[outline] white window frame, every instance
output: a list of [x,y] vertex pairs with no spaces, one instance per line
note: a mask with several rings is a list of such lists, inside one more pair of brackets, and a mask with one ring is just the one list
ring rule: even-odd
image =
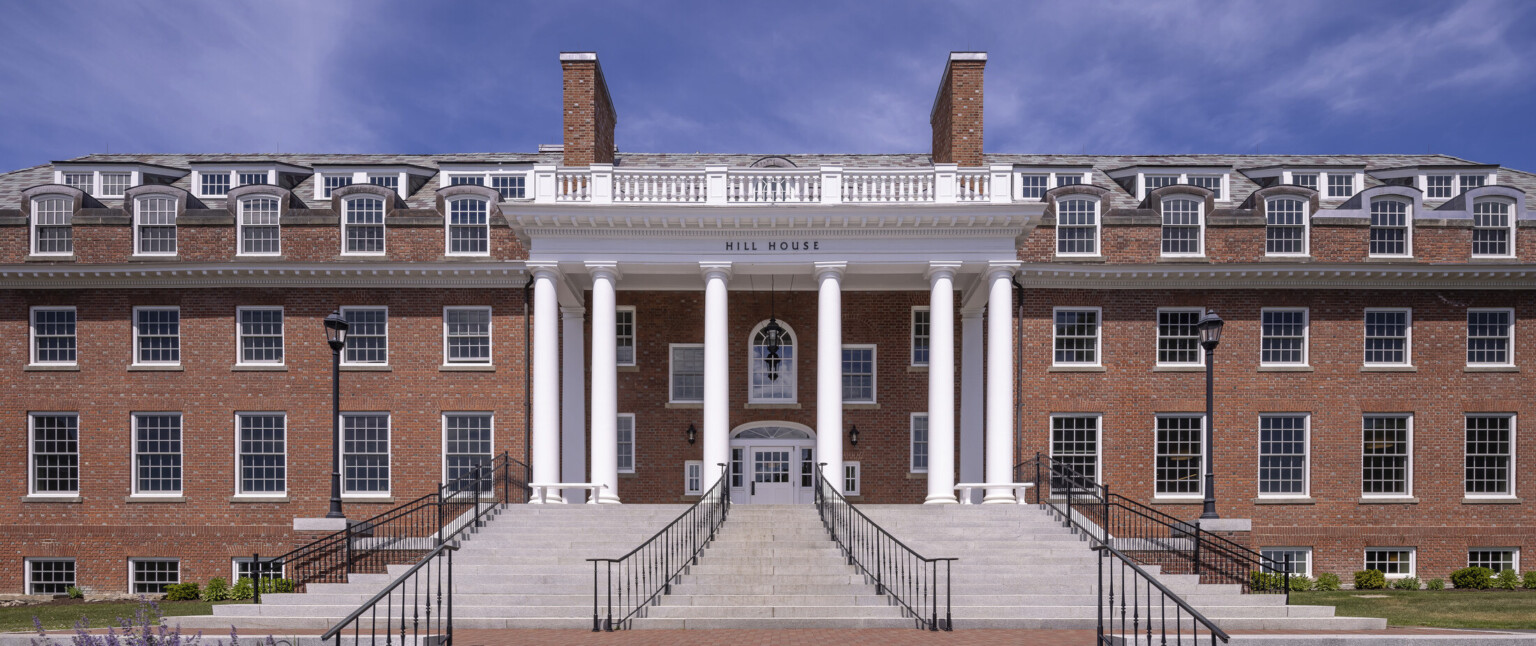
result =
[[[234,453],[233,488],[235,497],[246,498],[260,498],[285,497],[289,494],[288,484],[291,465],[289,450],[291,443],[291,434],[286,411],[236,411],[233,415],[233,435]],[[281,491],[269,491],[247,492],[243,488],[241,437],[241,418],[245,416],[280,416],[283,421],[283,460],[284,470],[283,487]]]
[[[1161,367],[1203,367],[1205,363],[1205,351],[1199,344],[1198,329],[1195,334],[1196,343],[1195,352],[1197,358],[1196,362],[1166,362],[1162,360],[1160,349],[1156,344],[1153,349],[1154,353],[1155,365]],[[1163,313],[1195,313],[1197,317],[1205,315],[1205,309],[1201,307],[1159,307],[1156,311],[1157,318],[1154,323],[1155,343],[1159,345],[1162,339],[1160,320]]]
[[[385,411],[340,411],[338,420],[340,435],[337,439],[343,442],[343,447],[337,447],[341,452],[340,476],[341,484],[341,495],[343,500],[354,499],[362,500],[388,498],[393,496],[393,477],[397,474],[393,464],[393,451],[396,437],[392,413]],[[386,481],[387,489],[381,492],[358,491],[348,491],[346,485],[344,439],[346,430],[345,425],[345,418],[350,415],[381,415],[385,418],[388,437],[386,444],[386,457],[389,475]]]
[[1413,355],[1413,317],[1412,308],[1365,308],[1363,312],[1367,315],[1374,313],[1400,313],[1404,314],[1406,325],[1404,335],[1404,362],[1374,362],[1365,360],[1365,353],[1369,350],[1364,345],[1372,337],[1368,336],[1369,329],[1364,316],[1362,318],[1362,365],[1368,367],[1412,367]]
[[[95,196],[96,192],[96,188],[98,183],[94,171],[64,170],[60,172],[60,179],[59,184],[83,191],[87,195]],[[70,181],[72,176],[78,178],[82,176],[88,180],[85,184],[81,185]]]
[[[73,197],[63,194],[48,194],[34,197],[31,204],[31,215],[29,219],[30,241],[30,255],[52,257],[69,257],[74,255],[73,225],[72,219],[76,204]],[[70,250],[66,252],[45,252],[39,250],[39,228],[44,226],[51,228],[56,227],[68,226],[71,232]],[[42,225],[39,221],[40,206],[43,201],[62,200],[65,204],[65,209],[68,213],[69,225]]]
[[1404,253],[1396,254],[1376,253],[1370,250],[1370,232],[1376,230],[1378,226],[1372,225],[1368,226],[1367,237],[1367,247],[1368,257],[1377,258],[1412,258],[1414,254],[1415,224],[1414,220],[1416,216],[1413,203],[1404,198],[1395,196],[1380,196],[1370,200],[1365,209],[1368,219],[1374,209],[1374,204],[1381,202],[1394,202],[1404,206]]
[[[1205,201],[1196,195],[1188,194],[1167,195],[1161,199],[1159,205],[1159,247],[1160,257],[1173,258],[1203,258],[1206,254],[1207,215]],[[1169,226],[1163,220],[1163,214],[1166,209],[1168,202],[1175,200],[1188,200],[1196,204],[1198,221],[1197,252],[1169,252],[1162,250],[1163,230]],[[1174,225],[1185,229],[1189,225]]]
[[[844,461],[844,472],[842,475],[844,487],[844,495],[849,496],[857,496],[861,495],[861,466],[860,461]],[[853,487],[847,487],[850,480],[852,481]]]
[[[83,440],[79,413],[75,411],[27,411],[27,489],[29,497],[45,497],[74,498],[80,496],[80,489],[85,473],[81,447]],[[63,492],[53,491],[39,491],[35,488],[37,483],[36,466],[36,418],[40,416],[67,416],[76,417],[76,487],[74,491]]]
[[705,344],[699,343],[670,343],[668,353],[668,378],[669,394],[668,403],[681,404],[697,404],[703,402],[702,392],[699,399],[682,400],[677,398],[675,379],[676,375],[674,367],[675,351],[680,348],[696,348],[703,350]]
[[513,177],[520,176],[524,178],[524,198],[500,198],[500,202],[529,200],[533,197],[534,187],[532,168],[521,169],[462,170],[442,170],[439,174],[439,188],[453,186],[453,177],[480,178],[479,185],[496,190],[500,195],[500,189],[494,187],[494,177]]
[[747,338],[747,370],[748,404],[798,404],[798,383],[800,356],[800,350],[802,346],[802,339],[796,330],[783,320],[778,321],[792,342],[781,347],[791,348],[791,352],[788,358],[780,358],[779,379],[789,378],[791,382],[788,387],[788,397],[766,398],[757,395],[752,385],[754,366],[753,350],[756,346],[756,337],[767,324],[767,320],[763,320],[753,327]]
[[[175,224],[180,206],[179,198],[159,193],[148,195],[142,195],[132,200],[133,220],[133,256],[146,257],[176,257],[180,251],[179,226]],[[142,204],[147,200],[158,200],[160,199],[169,200],[172,217],[172,223],[169,227],[173,229],[172,243],[174,250],[169,252],[146,252],[142,250],[143,230],[146,226],[152,226],[160,228],[167,226],[162,224],[152,225],[143,224]]]
[[[1471,367],[1515,367],[1515,333],[1516,323],[1515,310],[1511,308],[1468,308],[1467,311],[1469,319],[1471,314],[1481,312],[1504,312],[1508,314],[1509,324],[1507,336],[1507,361],[1501,363],[1495,362],[1475,362],[1467,361],[1466,366]],[[1470,350],[1471,339],[1470,330],[1464,330],[1466,341],[1463,353]],[[1470,319],[1466,323],[1470,327]]]
[[[931,429],[928,424],[929,416],[927,412],[909,412],[908,473],[928,473],[932,458],[931,451]],[[915,465],[916,447],[917,442],[915,436],[917,418],[923,418],[925,429],[925,439],[923,440],[925,465],[919,468]]]
[[[444,306],[441,322],[442,334],[442,358],[444,366],[494,366],[494,318],[491,306]],[[486,335],[488,356],[483,360],[455,360],[450,358],[449,351],[449,332],[448,313],[455,310],[480,310],[485,312],[487,316],[487,324]]]
[[[1231,181],[1231,170],[1227,168],[1173,168],[1144,168],[1136,171],[1136,200],[1145,200],[1147,196],[1154,188],[1149,188],[1148,177],[1172,177],[1176,179],[1172,185],[1193,185],[1190,180],[1190,176],[1221,176],[1220,189],[1215,199],[1221,203],[1228,203],[1232,200]],[[1128,174],[1117,172],[1110,176],[1117,179],[1128,177]]]
[[[1047,438],[1047,453],[1053,460],[1058,456],[1055,452],[1056,444],[1054,435],[1055,431],[1055,420],[1065,418],[1093,418],[1095,422],[1095,466],[1093,479],[1095,483],[1102,483],[1104,474],[1103,448],[1104,440],[1103,413],[1053,413],[1048,417]],[[1059,494],[1053,490],[1051,496],[1054,497]]]
[[[1520,563],[1521,549],[1517,546],[1470,546],[1466,549],[1467,553],[1467,567],[1474,567],[1471,557],[1471,553],[1475,551],[1511,552],[1511,569],[1517,573],[1521,572]],[[38,559],[41,560],[65,560],[63,559]]]
[[[1320,171],[1285,171],[1283,174],[1282,184],[1302,187],[1322,193],[1325,189],[1322,177],[1324,173]],[[1297,179],[1296,175],[1307,175],[1312,176],[1313,181],[1311,186],[1302,185]]]
[[[136,306],[131,309],[133,315],[132,324],[133,343],[131,348],[132,354],[132,366],[180,366],[185,345],[181,343],[183,327],[179,306]],[[177,361],[141,361],[141,340],[138,322],[140,311],[156,311],[158,310],[173,310],[177,312]]]
[[[286,348],[286,333],[288,326],[288,320],[283,306],[237,306],[235,320],[234,319],[236,341],[235,348],[235,366],[246,366],[281,367],[286,366],[287,353]],[[276,310],[282,318],[281,330],[279,336],[282,360],[276,362],[264,361],[245,361],[243,347],[244,334],[242,316],[245,311],[257,311],[259,310]]]
[[[1507,245],[1508,253],[1502,254],[1482,254],[1476,253],[1474,245],[1471,257],[1480,258],[1514,258],[1517,254],[1516,240],[1518,225],[1517,218],[1518,212],[1517,205],[1508,199],[1497,197],[1483,197],[1472,200],[1469,210],[1472,214],[1474,226],[1476,222],[1476,209],[1479,204],[1490,203],[1495,203],[1503,205],[1507,208],[1509,222],[1507,227],[1503,227],[1507,235]],[[1474,231],[1480,229],[1500,229],[1500,227],[1474,227]]]
[[[481,416],[488,417],[490,422],[488,443],[490,447],[488,464],[496,458],[495,432],[496,420],[494,411],[446,410],[440,413],[440,482],[445,485],[450,483],[448,459],[449,455],[448,446],[449,441],[447,423],[450,416]],[[482,491],[482,497],[494,496],[494,492],[488,492]],[[393,430],[391,429],[391,440],[393,440]]]
[[1406,551],[1408,555],[1408,572],[1391,574],[1383,572],[1385,579],[1400,579],[1417,575],[1416,561],[1417,549],[1413,547],[1381,546],[1369,546],[1362,551],[1362,570],[1371,569],[1369,565],[1370,560],[1369,556],[1370,552]]
[[[1260,324],[1260,367],[1310,367],[1310,309],[1306,307],[1265,307],[1261,309]],[[1276,313],[1291,312],[1300,312],[1302,316],[1301,356],[1300,362],[1267,362],[1263,360],[1263,342],[1265,338],[1263,330],[1263,315],[1272,312]]]
[[[356,184],[355,172],[322,172],[317,174],[315,181],[317,189],[317,198],[327,200],[332,198],[335,190]],[[340,180],[346,180],[346,184],[335,186],[330,186],[328,181],[333,179]]]
[[[684,462],[683,495],[688,496],[701,496],[703,491],[704,474],[702,460],[687,460]],[[698,486],[694,487],[693,482],[696,478],[698,482]],[[697,471],[697,476],[692,472]]]
[[[849,400],[844,397],[843,404],[873,404],[878,403],[878,353],[876,344],[844,344],[841,350],[859,350],[868,349],[870,353],[871,366],[870,377],[871,381],[870,390],[870,398],[866,400]],[[842,375],[847,376],[848,372],[844,371]]]
[[921,336],[927,343],[927,350],[931,360],[932,344],[932,323],[930,306],[911,306],[909,318],[909,365],[916,367],[925,367],[929,365],[928,359],[921,362],[916,360],[917,342],[919,336],[917,332],[917,313],[922,312],[930,314],[927,323],[927,333]]
[[[1310,472],[1312,452],[1311,445],[1313,437],[1311,429],[1311,412],[1266,412],[1259,414],[1260,426],[1256,435],[1256,471],[1255,490],[1258,498],[1273,499],[1311,498],[1310,481]],[[1299,417],[1303,419],[1302,489],[1301,493],[1263,493],[1262,488],[1262,471],[1263,443],[1262,426],[1264,418],[1277,417]]]
[[[277,212],[280,218],[281,210],[281,198],[274,195],[258,195],[246,195],[237,200],[236,222],[237,226],[236,255],[250,257],[273,257],[282,255],[282,243],[281,224],[271,225],[278,230],[277,243],[277,250],[272,252],[246,252],[244,243],[246,239],[246,229],[249,225],[245,224],[245,215],[248,201],[260,199],[268,199],[276,201],[278,205]],[[261,225],[265,227],[269,225]]]
[[[1103,367],[1103,322],[1102,307],[1094,306],[1079,307],[1069,306],[1058,306],[1052,308],[1052,335],[1051,358],[1053,367]],[[1061,362],[1057,360],[1056,351],[1056,343],[1059,338],[1056,326],[1056,315],[1062,311],[1091,311],[1095,313],[1094,362]]]
[[[1206,448],[1205,435],[1208,431],[1208,425],[1203,413],[1155,413],[1154,418],[1154,426],[1152,435],[1153,447],[1152,481],[1153,487],[1153,499],[1158,500],[1194,500],[1203,499],[1204,495],[1205,480],[1204,476],[1209,458]],[[1196,474],[1197,491],[1182,493],[1161,493],[1157,491],[1158,475],[1157,469],[1158,449],[1158,420],[1164,418],[1187,418],[1199,420],[1200,434],[1196,442],[1200,454]]]
[[[1422,179],[1420,185],[1426,199],[1444,200],[1454,198],[1457,194],[1457,176],[1453,173],[1445,173],[1433,172],[1418,176]],[[1442,178],[1448,181],[1444,186],[1430,186],[1430,179]],[[1435,195],[1435,189],[1445,189],[1446,195]]]
[[1512,499],[1517,498],[1518,474],[1518,415],[1512,412],[1506,413],[1469,412],[1463,414],[1463,432],[1462,436],[1463,462],[1465,466],[1466,450],[1465,424],[1467,420],[1473,417],[1507,417],[1509,421],[1509,446],[1507,476],[1507,493],[1476,493],[1467,491],[1465,473],[1463,473],[1463,497],[1470,499]]
[[[231,576],[229,580],[232,584],[240,579],[239,568],[240,563],[249,564],[253,563],[252,559],[249,555],[244,557],[231,557]],[[267,574],[264,578],[284,578],[286,563],[277,563],[275,573],[271,569],[271,563],[268,558],[262,556],[262,561],[267,562],[268,570]]]
[[[1306,562],[1307,566],[1304,571],[1297,571],[1292,573],[1293,576],[1298,576],[1311,577],[1313,570],[1313,564],[1315,556],[1313,547],[1287,546],[1264,546],[1259,548],[1261,556],[1266,552],[1304,552],[1308,555]],[[1296,563],[1293,558],[1292,563],[1293,567]],[[1283,565],[1283,561],[1276,562]]]
[[203,194],[202,189],[202,176],[208,174],[229,174],[229,191],[249,184],[240,184],[240,175],[264,173],[267,181],[255,185],[278,186],[278,175],[283,172],[308,174],[312,171],[308,168],[281,164],[260,164],[240,163],[231,165],[192,169],[190,173],[190,190],[194,196],[202,198],[225,199],[229,194]]
[[[622,314],[628,312],[630,332],[627,336],[630,341],[631,355],[629,361],[616,360],[616,366],[631,367],[638,365],[638,334],[636,306],[615,306],[615,320],[616,326]],[[626,338],[626,336],[616,333],[616,342]],[[619,348],[622,344],[615,343]]]
[[[445,200],[444,207],[444,254],[448,256],[471,257],[485,257],[491,254],[491,230],[489,217],[490,201],[477,195],[456,195]],[[452,231],[456,228],[478,228],[483,230],[485,235],[486,247],[485,251],[461,252],[455,252],[452,248]],[[485,225],[453,225],[452,214],[453,204],[462,201],[473,201],[481,204],[485,215]]]
[[[1481,173],[1458,173],[1456,183],[1457,194],[1462,194],[1474,188],[1479,188],[1494,183],[1489,181],[1488,175]],[[1473,186],[1468,186],[1469,180],[1480,180],[1479,183]]]
[[[29,310],[29,337],[28,341],[29,349],[29,365],[38,366],[46,365],[51,366],[78,366],[80,351],[80,326],[77,308],[73,306],[31,306]],[[75,360],[66,362],[60,361],[41,361],[38,357],[37,334],[37,314],[41,311],[69,311],[75,313]],[[137,330],[136,320],[133,328]]]
[[170,562],[176,564],[176,573],[177,575],[175,583],[165,583],[166,587],[173,585],[178,585],[183,582],[181,563],[181,559],[172,557],[128,557],[127,564],[128,590],[134,594],[158,594],[150,592],[140,593],[136,592],[135,583],[135,563],[142,562]]
[[[1075,194],[1060,197],[1057,201],[1057,214],[1055,242],[1054,248],[1056,257],[1098,257],[1103,255],[1102,240],[1102,225],[1101,202],[1098,198],[1086,195]],[[1063,228],[1060,205],[1069,201],[1083,201],[1091,204],[1094,223],[1091,228],[1093,232],[1093,252],[1064,252],[1060,251],[1062,241],[1061,232]],[[1089,228],[1081,225],[1074,225],[1070,228],[1078,229]]]
[[[1269,196],[1265,201],[1266,223],[1265,255],[1271,257],[1306,257],[1310,255],[1310,222],[1312,215],[1310,201],[1294,195]],[[1301,219],[1302,223],[1301,252],[1270,252],[1268,248],[1268,240],[1267,236],[1268,228],[1272,226],[1283,226],[1290,229],[1292,225],[1270,225],[1267,220],[1267,215],[1273,203],[1280,200],[1293,200],[1301,203]]]
[[[390,336],[390,318],[388,306],[343,306],[338,309],[344,319],[349,310],[383,310],[384,316],[385,362],[354,362],[349,360],[347,350],[343,349],[341,353],[341,366],[389,366],[393,355]],[[352,336],[349,331],[349,341]]]
[[[1362,498],[1398,499],[1411,499],[1414,493],[1415,444],[1414,439],[1414,415],[1410,413],[1381,413],[1367,412],[1361,414],[1361,438],[1360,489]],[[1404,493],[1371,493],[1365,491],[1364,474],[1364,463],[1366,456],[1365,452],[1364,421],[1366,417],[1397,417],[1406,419],[1406,430],[1407,448],[1404,489]],[[1464,434],[1461,441],[1464,443]]]
[[[238,171],[231,169],[217,170],[199,171],[194,186],[198,196],[216,198],[226,198],[229,192],[238,186]],[[216,176],[222,175],[226,176],[225,187],[224,193],[210,193],[205,191],[206,183],[210,176]]]
[[[129,431],[130,435],[130,498],[179,498],[185,495],[188,476],[187,451],[187,432],[185,416],[181,411],[132,411],[130,415]],[[180,422],[180,448],[181,466],[180,489],[174,491],[146,492],[140,490],[139,466],[137,459],[139,454],[137,441],[139,428],[137,423],[139,416],[168,416],[177,416]]]
[[[368,199],[384,201],[384,197],[371,193],[359,193],[347,196],[341,200],[342,211],[341,216],[341,255],[348,256],[366,256],[377,257],[387,255],[388,245],[388,228],[386,222],[388,214],[388,203],[381,204],[381,222],[377,225],[382,231],[380,251],[349,251],[349,228],[353,227],[348,222],[348,218],[351,211],[353,202]],[[372,227],[376,225],[368,224],[359,226]]]
[[[636,473],[638,458],[637,447],[638,449],[638,430],[636,417],[634,413],[619,413],[616,418],[621,419],[628,418],[630,426],[630,448],[631,464],[627,469],[621,466],[617,467],[617,473],[631,474]],[[618,448],[618,444],[624,444],[620,439],[615,446],[615,452],[616,460],[619,453]],[[618,422],[615,426],[617,439]]]
[[[404,165],[363,165],[365,166],[342,167],[326,166],[315,171],[313,180],[314,198],[318,201],[329,201],[332,197],[326,194],[325,177],[351,177],[349,186],[364,185],[378,186],[392,191],[401,198],[408,197],[411,190],[413,179],[424,181],[430,177],[430,172],[425,169]],[[375,183],[374,178],[394,178],[396,186],[390,187]]]
[[25,557],[24,562],[23,594],[33,595],[34,576],[33,563],[38,562],[68,562],[74,565],[74,582],[65,587],[78,587],[80,570],[78,560],[74,557]]

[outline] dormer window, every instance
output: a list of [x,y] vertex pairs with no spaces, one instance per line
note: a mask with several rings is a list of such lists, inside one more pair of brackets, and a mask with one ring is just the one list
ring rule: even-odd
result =
[[1308,203],[1296,197],[1276,197],[1268,200],[1265,204],[1266,230],[1266,255],[1305,256],[1308,252]]
[[1085,170],[1073,168],[1059,169],[1049,169],[1034,167],[1015,174],[1015,180],[1018,199],[1042,199],[1046,191],[1056,187],[1082,184],[1084,180]]
[[1514,233],[1510,202],[1498,199],[1481,199],[1473,203],[1473,222],[1472,255],[1482,257],[1513,257],[1513,241]]
[[454,186],[461,185],[470,185],[485,186],[485,177],[481,175],[465,176],[467,175],[455,175],[450,178],[450,185]]
[[80,190],[89,195],[93,195],[95,178],[93,172],[65,172],[63,175],[63,184]]
[[1411,248],[1411,232],[1409,206],[1405,201],[1394,199],[1378,199],[1371,203],[1369,242],[1369,256],[1409,256]]
[[1460,184],[1460,192],[1464,193],[1470,189],[1484,186],[1486,181],[1486,176],[1479,174],[1474,175],[1464,174],[1459,176]]
[[133,174],[129,172],[101,172],[100,176],[101,180],[101,195],[105,197],[122,197],[133,184]]
[[1292,173],[1292,184],[1301,187],[1317,191],[1319,186],[1318,181],[1319,177],[1319,173]]
[[254,185],[268,185],[268,173],[265,171],[243,171],[238,173],[239,186]]
[[1347,198],[1353,195],[1355,191],[1354,181],[1355,177],[1353,173],[1328,173],[1327,196],[1331,198]]
[[1179,175],[1145,175],[1145,191],[1149,192],[1155,189],[1178,184]]
[[228,172],[205,172],[200,174],[201,181],[200,188],[202,196],[222,196],[227,194],[231,187],[231,174]]
[[1222,181],[1223,177],[1220,175],[1188,175],[1189,184],[1195,186],[1207,189],[1214,193],[1214,198],[1219,201],[1224,199],[1222,191]]
[[1162,254],[1168,256],[1199,256],[1203,254],[1203,202],[1194,198],[1180,196],[1167,198],[1162,201]]
[[349,173],[347,174],[326,174],[322,175],[323,187],[323,197],[330,198],[334,189],[352,185],[353,181],[353,175]]
[[1105,171],[1109,176],[1140,200],[1146,200],[1152,192],[1161,188],[1178,185],[1196,186],[1211,191],[1217,201],[1227,201],[1231,193],[1229,181],[1231,166],[1203,165],[1180,167],[1164,165],[1132,166]]
[[488,223],[488,205],[485,200],[467,197],[448,200],[449,216],[447,234],[449,255],[488,255],[489,228]]
[[271,185],[290,189],[312,173],[309,168],[268,160],[233,160],[225,162],[192,162],[192,176],[191,184],[197,197],[224,198],[235,188],[254,185],[258,186]]
[[239,201],[239,255],[278,255],[280,251],[279,202],[277,198],[268,196],[252,196]]
[[176,225],[177,203],[174,198],[159,196],[138,198],[135,205],[135,252],[140,255],[175,255],[177,251]]
[[385,253],[384,201],[377,196],[365,195],[345,200],[343,206],[344,213],[343,224],[343,253],[350,255],[381,255]]
[[355,165],[333,164],[316,164],[317,175],[314,179],[314,194],[316,200],[329,199],[337,188],[356,185],[370,185],[388,189],[403,198],[409,196],[427,182],[435,171],[429,168],[407,164],[367,164]]
[[69,255],[73,253],[72,240],[72,232],[73,198],[61,195],[50,195],[35,199],[32,204],[32,234],[33,246],[32,253],[36,255]]
[[1428,175],[1425,179],[1426,183],[1425,192],[1425,197],[1442,199],[1453,197],[1453,182],[1454,176],[1450,175]]
[[506,167],[495,165],[470,164],[461,166],[452,166],[443,170],[439,180],[442,186],[473,185],[490,187],[497,191],[501,200],[518,200],[528,198],[527,189],[530,167]]
[[1093,256],[1099,253],[1099,234],[1098,200],[1077,196],[1072,196],[1058,201],[1056,210],[1057,224],[1057,256]]
[[399,178],[398,174],[387,174],[369,173],[368,180],[370,184],[390,189],[398,193],[399,187]]

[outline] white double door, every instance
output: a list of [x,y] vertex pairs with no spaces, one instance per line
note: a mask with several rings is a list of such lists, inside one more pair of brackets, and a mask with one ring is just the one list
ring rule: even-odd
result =
[[733,446],[733,462],[741,471],[739,480],[733,479],[733,497],[734,502],[752,504],[791,504],[811,502],[813,494],[814,450],[811,446],[765,442]]

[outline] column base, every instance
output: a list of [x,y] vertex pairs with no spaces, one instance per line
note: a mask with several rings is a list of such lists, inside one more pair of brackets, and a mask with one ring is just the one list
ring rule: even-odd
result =
[[567,504],[567,501],[561,495],[547,495],[542,499],[535,497],[531,497],[527,504]]
[[596,495],[590,496],[586,504],[617,505],[622,504],[620,499],[617,495],[611,494],[607,494],[605,495]]
[[925,500],[923,504],[927,505],[942,504],[959,504],[957,497],[953,495],[937,495],[939,496],[930,495]]
[[1017,504],[1017,499],[1011,488],[1000,490],[988,490],[983,499],[981,504]]

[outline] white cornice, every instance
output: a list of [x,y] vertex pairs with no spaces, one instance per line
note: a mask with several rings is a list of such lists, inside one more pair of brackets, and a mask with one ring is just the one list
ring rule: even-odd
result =
[[1016,203],[1004,205],[967,204],[950,206],[902,205],[785,206],[780,205],[712,207],[708,206],[625,206],[503,205],[504,213],[512,227],[524,229],[528,235],[555,235],[558,230],[642,230],[671,231],[697,229],[763,230],[803,229],[820,231],[929,228],[1022,228],[1030,218],[1044,213],[1045,203]]
[[1308,265],[1304,267],[1280,267],[1256,264],[1237,264],[1210,266],[1121,265],[1088,267],[1051,264],[1026,264],[1021,267],[1018,276],[1025,288],[1158,289],[1456,289],[1536,289],[1536,265],[1447,265],[1373,266],[1330,264]]
[[332,263],[277,264],[273,263],[151,263],[84,265],[0,265],[0,284],[10,289],[214,288],[231,287],[355,287],[378,288],[521,288],[526,282],[526,272],[522,262],[470,263],[437,263],[346,264]]

